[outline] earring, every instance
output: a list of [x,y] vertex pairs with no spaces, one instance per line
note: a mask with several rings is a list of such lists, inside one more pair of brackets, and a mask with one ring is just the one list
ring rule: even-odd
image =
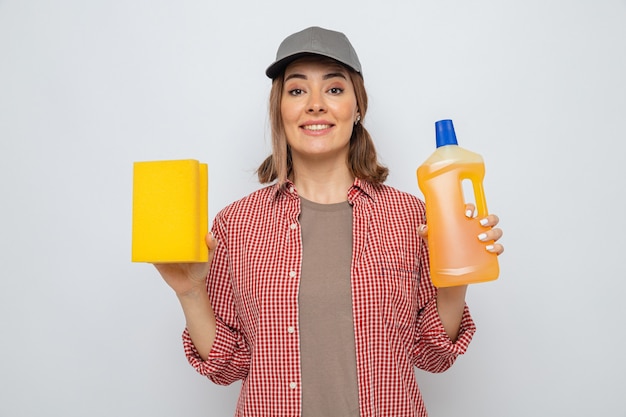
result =
[[361,118],[360,114],[359,116],[358,114],[354,123],[354,125],[356,125],[360,122]]

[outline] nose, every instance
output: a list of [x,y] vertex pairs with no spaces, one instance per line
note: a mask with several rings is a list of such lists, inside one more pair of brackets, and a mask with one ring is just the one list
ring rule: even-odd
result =
[[309,95],[309,100],[307,104],[307,113],[312,114],[318,113],[322,113],[326,111],[326,106],[324,102],[324,99],[322,94],[318,92],[311,92]]

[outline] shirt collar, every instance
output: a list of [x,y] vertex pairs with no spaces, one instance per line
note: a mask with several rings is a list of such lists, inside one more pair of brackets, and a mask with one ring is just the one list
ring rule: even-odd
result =
[[[356,178],[353,184],[348,191],[347,198],[350,204],[354,204],[355,201],[362,197],[367,197],[375,201],[375,191],[376,185],[360,178]],[[282,184],[273,184],[274,190],[270,197],[272,200],[276,200],[282,196],[292,198],[298,198],[298,194],[294,184],[291,180],[287,180]]]
[[372,200],[375,200],[375,191],[376,185],[373,184],[365,180],[358,178],[356,178],[352,186],[348,192],[348,199],[350,204],[354,204],[355,201],[363,197],[367,197]]

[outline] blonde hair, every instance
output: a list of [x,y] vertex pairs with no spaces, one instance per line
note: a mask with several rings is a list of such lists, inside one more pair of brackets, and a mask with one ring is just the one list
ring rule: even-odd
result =
[[[354,127],[352,132],[347,163],[349,170],[354,177],[376,184],[383,183],[388,175],[388,169],[378,163],[377,153],[372,138],[363,125],[363,121],[366,115],[368,106],[368,99],[362,75],[346,66],[342,65],[349,73],[355,91],[357,106],[361,119]],[[258,179],[263,184],[272,182],[276,180],[278,184],[282,184],[292,176],[293,169],[290,149],[288,145],[281,113],[281,101],[283,93],[283,72],[273,79],[269,100],[269,113],[272,141],[272,154],[265,159],[257,170]]]

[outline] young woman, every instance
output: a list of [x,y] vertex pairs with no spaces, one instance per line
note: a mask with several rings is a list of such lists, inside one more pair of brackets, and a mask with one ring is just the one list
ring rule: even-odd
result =
[[[272,183],[225,208],[216,217],[207,240],[211,260],[206,264],[155,265],[179,298],[188,324],[182,336],[186,355],[196,370],[220,385],[243,380],[235,416],[395,416],[426,416],[426,411],[414,376],[414,366],[434,373],[446,370],[466,349],[476,329],[465,304],[466,286],[436,289],[430,282],[424,204],[418,198],[384,185],[388,170],[379,164],[373,142],[363,124],[368,105],[359,59],[347,38],[340,33],[313,26],[286,38],[278,49],[277,59],[265,72],[273,80],[270,100],[273,152],[258,169],[260,183]],[[497,215],[488,215],[484,229],[488,239],[496,242],[484,248],[500,255],[503,250]]]

